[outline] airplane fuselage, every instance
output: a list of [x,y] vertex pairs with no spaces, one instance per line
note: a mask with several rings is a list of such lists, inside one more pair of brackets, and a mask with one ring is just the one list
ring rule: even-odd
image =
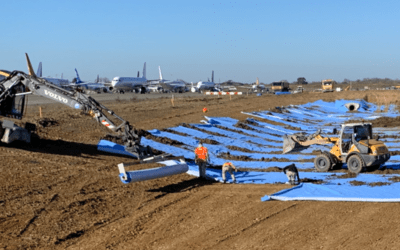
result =
[[197,89],[201,90],[206,89],[213,89],[215,87],[215,83],[213,82],[205,82],[201,81],[197,83]]
[[47,81],[48,81],[55,85],[59,86],[68,85],[69,83],[70,82],[66,79],[50,78],[42,78],[45,79]]
[[117,90],[132,91],[132,90],[146,86],[147,82],[146,78],[142,77],[116,77],[112,80],[111,84],[112,88]]

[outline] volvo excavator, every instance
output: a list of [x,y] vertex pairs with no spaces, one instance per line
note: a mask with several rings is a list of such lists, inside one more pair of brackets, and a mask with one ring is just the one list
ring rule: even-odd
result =
[[[289,135],[284,135],[283,148],[283,153],[294,152],[303,150],[312,145],[334,144],[330,151],[322,151],[314,160],[314,165],[317,171],[324,172],[328,171],[336,167],[342,166],[343,163],[347,163],[348,172],[359,174],[366,167],[372,168],[374,167],[378,167],[390,159],[390,154],[388,149],[384,143],[379,140],[379,136],[373,138],[372,131],[372,123],[350,123],[341,125],[341,130],[338,137],[337,136],[329,137],[331,136],[321,134],[321,129],[311,135],[306,135],[305,133],[301,133]],[[332,134],[337,134],[335,128]]]
[[[151,147],[145,147],[140,144],[141,137],[129,122],[120,117],[88,95],[83,93],[78,90],[67,90],[51,83],[42,78],[36,76],[31,65],[28,55],[26,53],[29,74],[19,71],[12,71],[0,70],[0,75],[5,77],[0,83],[0,116],[9,117],[16,119],[22,119],[25,107],[25,97],[30,94],[38,95],[43,97],[48,98],[75,109],[79,109],[91,116],[98,122],[110,129],[112,133],[106,136],[121,142],[124,146],[126,151],[132,154],[141,160],[149,158],[154,158]],[[29,143],[31,140],[31,134],[35,129],[35,125],[28,123],[23,127],[18,126],[11,120],[3,120],[0,123],[0,140],[4,143],[10,143],[14,141],[23,141]],[[111,120],[119,121],[118,126]]]

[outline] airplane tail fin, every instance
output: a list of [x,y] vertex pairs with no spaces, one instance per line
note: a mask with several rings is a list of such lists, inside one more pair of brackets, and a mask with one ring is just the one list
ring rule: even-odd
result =
[[145,78],[146,78],[146,61],[144,64],[143,73],[142,77]]
[[212,77],[211,82],[214,82],[214,71],[212,71]]
[[100,82],[99,77],[99,75],[97,75],[96,83],[99,83]]
[[36,74],[35,74],[28,55],[29,54],[25,53],[27,62],[28,72],[29,70],[29,75],[34,76],[32,77],[36,77]]
[[257,76],[256,83],[257,87],[259,84],[259,78]]
[[61,75],[61,79],[63,79],[63,72]]
[[162,74],[160,66],[159,67],[159,80],[163,80]]
[[140,74],[139,70],[137,73],[137,77],[139,78]]
[[38,77],[42,77],[42,62],[39,62],[39,64],[38,69],[36,74]]
[[77,84],[82,83],[82,82],[79,76],[77,69],[75,67],[76,77],[77,75],[76,80],[75,84],[76,83]]

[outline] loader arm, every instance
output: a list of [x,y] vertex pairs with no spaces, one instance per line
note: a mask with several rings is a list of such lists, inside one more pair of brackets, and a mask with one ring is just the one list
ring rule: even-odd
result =
[[284,135],[283,138],[283,154],[290,152],[297,152],[305,149],[312,145],[316,145],[335,144],[338,140],[340,138],[334,137],[322,136],[320,130],[317,131],[317,132],[313,134],[308,136],[303,133],[296,134],[290,135]]
[[[108,136],[122,140],[126,150],[135,155],[139,160],[153,155],[150,148],[144,147],[140,145],[141,137],[131,125],[125,120],[114,113],[114,112],[98,102],[93,98],[76,90],[66,90],[51,83],[42,78],[39,78],[34,75],[29,75],[20,71],[13,71],[6,79],[0,82],[0,115],[7,116],[13,115],[14,118],[21,119],[23,114],[23,106],[21,112],[16,112],[15,105],[10,104],[15,98],[29,94],[42,96],[68,106],[75,109],[79,109],[96,119],[96,121],[102,124],[115,133]],[[120,122],[118,126],[108,117],[112,117]],[[24,93],[21,89],[29,91]],[[17,88],[21,91],[16,91]]]

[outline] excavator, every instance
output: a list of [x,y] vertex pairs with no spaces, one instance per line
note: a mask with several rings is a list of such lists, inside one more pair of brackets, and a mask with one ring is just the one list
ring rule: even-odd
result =
[[[18,119],[22,119],[25,107],[25,96],[32,94],[48,98],[75,109],[79,109],[91,116],[98,122],[102,124],[112,131],[107,137],[120,142],[124,145],[126,151],[130,153],[140,160],[154,157],[151,147],[145,147],[140,144],[141,137],[129,122],[118,116],[111,110],[102,105],[90,96],[83,93],[78,90],[67,90],[51,83],[42,78],[36,76],[31,65],[28,55],[26,53],[29,74],[19,71],[12,71],[0,70],[0,75],[5,77],[0,83],[0,116]],[[0,123],[0,140],[4,143],[10,143],[14,141],[22,141],[30,143],[32,133],[35,129],[35,125],[27,122],[24,127],[17,126],[12,120],[2,120]],[[117,126],[112,120],[121,122]]]
[[[313,134],[309,135],[302,133],[288,135],[284,135],[283,139],[283,154],[291,152],[297,152],[305,149],[312,145],[319,145],[334,144],[330,151],[322,151],[314,160],[314,165],[317,171],[325,172],[337,167],[341,167],[343,163],[347,163],[347,167],[349,172],[357,174],[361,172],[364,168],[371,168],[378,167],[390,159],[390,154],[388,149],[384,143],[379,140],[379,136],[373,138],[372,131],[372,123],[350,123],[341,125],[341,130],[338,137],[335,136],[323,135],[320,130]],[[334,128],[333,135],[337,134],[337,130]]]

